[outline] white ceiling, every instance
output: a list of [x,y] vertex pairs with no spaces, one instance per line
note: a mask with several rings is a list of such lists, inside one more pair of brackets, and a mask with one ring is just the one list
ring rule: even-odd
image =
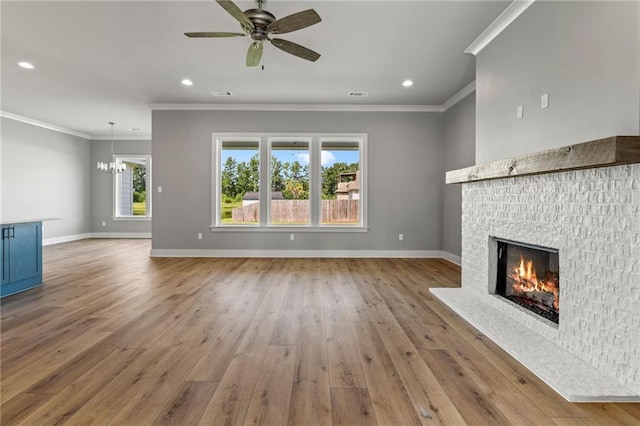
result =
[[[250,40],[244,37],[224,39],[189,39],[182,34],[189,31],[240,31],[239,24],[213,1],[4,1],[0,2],[2,29],[1,110],[97,137],[109,136],[108,121],[116,121],[115,134],[118,138],[150,137],[151,131],[151,104],[344,104],[367,105],[440,105],[475,79],[475,57],[462,51],[509,5],[510,1],[291,1],[275,0],[266,2],[263,7],[279,18],[304,9],[314,8],[322,18],[321,24],[280,36],[323,54],[316,63],[307,62],[266,44],[262,63],[265,69],[245,67],[244,62]],[[228,98],[212,97],[211,91],[231,91],[235,96]],[[368,91],[367,98],[348,98],[348,91]],[[18,61],[29,61],[36,66],[32,71],[17,67]],[[242,10],[256,6],[251,1],[237,1]],[[187,88],[179,82],[184,78],[192,79],[195,85]],[[400,83],[409,77],[416,83],[405,89]],[[129,131],[131,127],[141,128],[139,132]]]

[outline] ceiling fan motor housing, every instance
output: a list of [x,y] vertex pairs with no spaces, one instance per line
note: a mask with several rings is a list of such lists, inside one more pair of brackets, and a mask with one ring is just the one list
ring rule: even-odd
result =
[[275,16],[265,10],[259,9],[249,9],[243,12],[247,17],[253,23],[255,28],[250,35],[253,40],[258,41],[262,41],[266,39],[268,35],[266,30],[267,26],[276,20]]

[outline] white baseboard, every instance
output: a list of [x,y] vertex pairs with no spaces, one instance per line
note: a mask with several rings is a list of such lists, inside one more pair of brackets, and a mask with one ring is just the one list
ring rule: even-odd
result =
[[446,260],[457,265],[457,266],[461,266],[461,257],[453,254],[446,251],[442,251],[442,257]]
[[194,249],[153,249],[149,252],[151,257],[251,257],[322,258],[442,258],[442,252],[438,250],[238,250]]
[[[238,257],[257,258],[262,257],[285,258],[442,258],[460,266],[461,258],[445,251],[435,250],[249,250],[199,249],[152,249],[149,257]],[[119,239],[151,239],[151,233],[103,233],[88,233],[43,239],[43,246],[92,238]]]
[[124,232],[114,233],[104,232],[102,233],[91,233],[91,238],[112,238],[135,239],[151,239],[153,234],[149,233],[132,233]]
[[43,239],[42,245],[45,246],[62,243],[74,241],[91,238],[92,234],[88,233],[79,234]]
[[103,238],[136,239],[151,239],[151,233],[129,233],[123,232],[121,233],[89,233],[70,235],[58,237],[43,239],[43,246],[45,246],[67,242],[70,242],[79,240],[93,238]]

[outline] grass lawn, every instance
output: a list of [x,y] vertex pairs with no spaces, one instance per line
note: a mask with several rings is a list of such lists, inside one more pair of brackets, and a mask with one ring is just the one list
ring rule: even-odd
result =
[[242,207],[242,201],[238,201],[240,202],[226,203],[222,203],[221,206],[221,222],[224,223],[233,223],[232,220],[232,210],[233,208]]

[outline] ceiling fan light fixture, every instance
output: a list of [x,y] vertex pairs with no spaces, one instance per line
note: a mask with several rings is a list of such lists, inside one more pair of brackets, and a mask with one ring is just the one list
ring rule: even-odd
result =
[[408,80],[404,80],[402,84],[405,87],[410,87],[414,84],[412,80],[406,79]]

